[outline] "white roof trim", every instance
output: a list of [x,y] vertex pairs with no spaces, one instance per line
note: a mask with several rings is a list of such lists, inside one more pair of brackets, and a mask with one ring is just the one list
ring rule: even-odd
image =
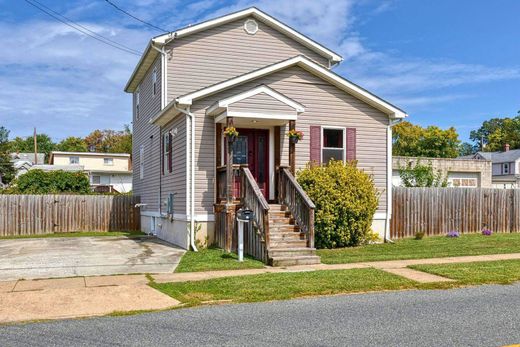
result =
[[243,100],[259,94],[264,93],[294,109],[298,113],[306,112],[304,106],[300,104],[278,92],[264,85],[261,85],[252,89],[227,98],[218,101],[209,108],[206,113],[211,115],[212,114],[218,114],[224,111],[228,106],[232,104]]
[[265,13],[254,7],[252,7],[247,9],[233,13],[184,28],[177,31],[159,36],[153,39],[153,41],[158,43],[163,44],[172,38],[172,37],[179,38],[204,30],[229,22],[251,15],[263,22],[284,33],[297,41],[327,57],[333,62],[340,62],[344,59],[339,55],[314,41],[302,34]]
[[215,123],[219,123],[223,121],[228,117],[239,118],[245,118],[259,120],[265,120],[282,121],[282,123],[292,120],[297,120],[297,114],[284,114],[279,112],[275,114],[269,113],[269,114],[257,112],[251,112],[229,111],[224,111],[224,112],[215,117]]
[[284,69],[296,65],[301,67],[313,74],[320,77],[357,98],[364,101],[383,112],[392,118],[404,118],[408,116],[405,112],[351,82],[332,72],[318,64],[303,56],[297,56],[292,58],[243,75],[239,76],[180,97],[176,98],[175,102],[181,105],[191,105],[193,101],[246,82]]

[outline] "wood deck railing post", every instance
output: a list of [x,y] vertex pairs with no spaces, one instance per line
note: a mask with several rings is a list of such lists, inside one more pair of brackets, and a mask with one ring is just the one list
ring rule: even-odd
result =
[[[227,204],[231,204],[234,200],[234,187],[233,152],[233,146],[231,142],[227,139],[227,150],[226,173],[226,181],[227,191],[226,200]],[[227,122],[227,127],[233,127],[233,118],[228,116],[226,120]]]
[[314,248],[315,243],[314,226],[315,215],[315,211],[314,209],[310,209],[309,214],[309,233],[307,243],[308,241],[308,247],[313,248]]
[[[293,175],[295,175],[295,144],[294,142],[289,140],[289,162],[290,170]],[[290,120],[289,123],[289,130],[295,130],[295,123],[297,123],[293,120]]]

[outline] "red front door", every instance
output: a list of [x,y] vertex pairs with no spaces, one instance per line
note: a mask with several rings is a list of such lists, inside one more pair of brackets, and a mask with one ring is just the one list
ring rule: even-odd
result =
[[269,138],[269,131],[264,129],[244,129],[240,128],[236,130],[240,133],[233,145],[233,160],[234,164],[247,164],[261,191],[266,199],[269,199],[269,154],[268,142]]

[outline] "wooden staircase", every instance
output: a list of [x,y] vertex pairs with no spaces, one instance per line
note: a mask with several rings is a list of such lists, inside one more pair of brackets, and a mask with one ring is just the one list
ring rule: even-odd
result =
[[287,206],[280,204],[269,204],[269,239],[268,264],[272,266],[286,266],[299,265],[320,264],[320,258],[316,254],[316,249],[308,246],[308,242],[306,234],[300,230]]

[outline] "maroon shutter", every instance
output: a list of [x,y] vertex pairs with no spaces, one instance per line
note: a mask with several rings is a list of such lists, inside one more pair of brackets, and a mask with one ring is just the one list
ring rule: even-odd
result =
[[347,161],[351,161],[356,160],[356,128],[347,128],[346,131],[346,159]]
[[319,165],[321,164],[321,127],[319,126],[310,126],[310,159],[311,163],[315,163]]
[[168,132],[168,172],[171,173],[172,171],[172,161],[173,143],[173,137],[171,133],[172,132]]

